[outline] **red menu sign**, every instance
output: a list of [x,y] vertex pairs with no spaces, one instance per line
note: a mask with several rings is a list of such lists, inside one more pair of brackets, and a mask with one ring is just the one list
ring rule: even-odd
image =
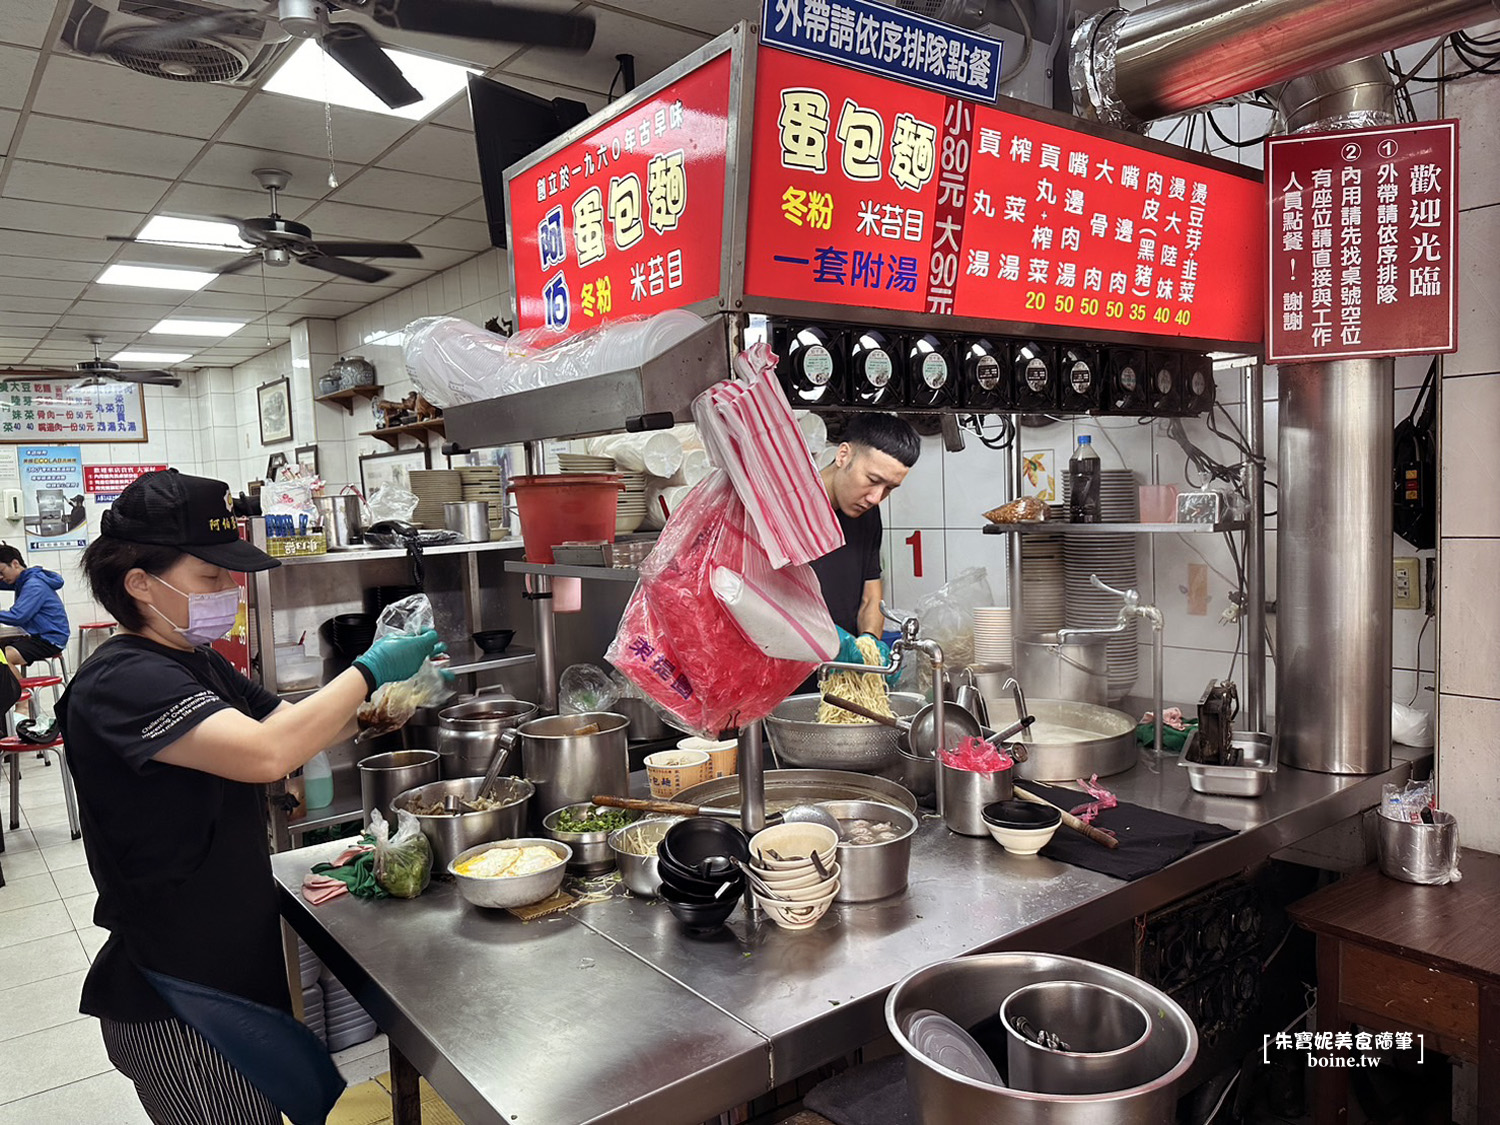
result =
[[753,296],[1162,336],[1258,346],[1262,334],[1264,194],[1256,180],[1067,127],[765,48],[758,54],[745,292]]
[[85,465],[83,469],[85,491],[90,494],[111,497],[117,495],[138,478],[148,473],[166,470],[167,465]]
[[547,327],[571,334],[621,316],[655,313],[718,297],[721,286],[726,156],[728,143],[731,55],[725,52],[573,143],[510,175],[506,184],[517,328]]
[[1266,149],[1266,180],[1270,192],[1268,361],[1277,362],[1441,353],[1456,351],[1457,121],[1445,121],[1268,139]]

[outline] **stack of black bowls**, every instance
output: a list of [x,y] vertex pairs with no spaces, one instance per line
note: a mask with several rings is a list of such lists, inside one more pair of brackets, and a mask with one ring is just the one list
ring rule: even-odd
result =
[[325,659],[325,683],[352,665],[353,660],[367,650],[373,642],[376,628],[376,617],[366,613],[337,614],[320,625],[320,636],[328,644],[331,655]]
[[708,932],[719,929],[733,912],[744,889],[745,877],[737,861],[749,861],[748,841],[742,832],[722,820],[706,817],[693,817],[672,825],[658,846],[658,867],[661,880],[660,896],[673,914],[691,932]]

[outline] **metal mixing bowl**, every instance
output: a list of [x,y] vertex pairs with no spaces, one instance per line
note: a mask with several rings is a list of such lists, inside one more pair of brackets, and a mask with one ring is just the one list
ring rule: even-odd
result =
[[[578,876],[593,876],[607,872],[615,867],[615,855],[608,842],[614,829],[583,833],[565,832],[556,829],[557,820],[566,812],[578,817],[597,808],[589,801],[565,806],[549,813],[542,819],[542,831],[544,836],[568,845],[573,853],[568,869]],[[626,813],[633,818],[638,818],[639,814]]]
[[[494,797],[505,803],[498,809],[437,816],[415,815],[419,826],[432,845],[435,867],[443,869],[461,852],[485,841],[513,837],[524,829],[527,811],[534,789],[530,782],[519,778],[501,776],[493,785]],[[411,811],[413,806],[445,801],[450,796],[460,799],[473,799],[484,779],[480,776],[436,782],[408,790],[400,794],[393,803],[394,807]]]
[[[657,897],[661,883],[657,848],[668,829],[682,818],[678,817],[643,819],[609,834],[608,842],[622,881],[631,892],[642,897]],[[638,844],[648,853],[643,855],[633,851],[627,851],[624,846],[627,841]]]
[[[555,893],[562,882],[572,851],[567,845],[553,840],[534,838],[520,838],[484,843],[468,849],[453,858],[446,870],[455,878],[461,895],[473,905],[489,908],[510,908],[540,902]],[[542,845],[554,851],[563,861],[536,873],[514,877],[488,878],[464,875],[455,870],[458,864],[495,847],[520,847],[529,845]]]
[[[882,774],[896,771],[900,761],[899,743],[903,734],[898,729],[877,723],[827,724],[815,721],[822,697],[816,693],[789,697],[764,720],[772,748],[778,760],[786,765],[814,769],[833,769]],[[890,708],[899,717],[910,719],[927,703],[921,696],[907,693],[891,693]]]

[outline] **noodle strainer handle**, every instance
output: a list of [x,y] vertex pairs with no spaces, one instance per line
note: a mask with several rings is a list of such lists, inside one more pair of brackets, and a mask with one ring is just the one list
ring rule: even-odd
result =
[[832,694],[826,694],[822,697],[824,702],[836,707],[864,717],[881,724],[903,730],[908,729],[909,724],[904,724],[891,715],[883,715],[861,705]]

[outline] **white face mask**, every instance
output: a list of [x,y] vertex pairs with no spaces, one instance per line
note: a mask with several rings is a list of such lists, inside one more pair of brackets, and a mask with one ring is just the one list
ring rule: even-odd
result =
[[223,638],[232,629],[238,618],[241,592],[236,588],[205,594],[183,592],[160,578],[152,575],[159,582],[188,600],[188,624],[180,627],[154,606],[149,607],[187,641],[194,646],[210,643]]

